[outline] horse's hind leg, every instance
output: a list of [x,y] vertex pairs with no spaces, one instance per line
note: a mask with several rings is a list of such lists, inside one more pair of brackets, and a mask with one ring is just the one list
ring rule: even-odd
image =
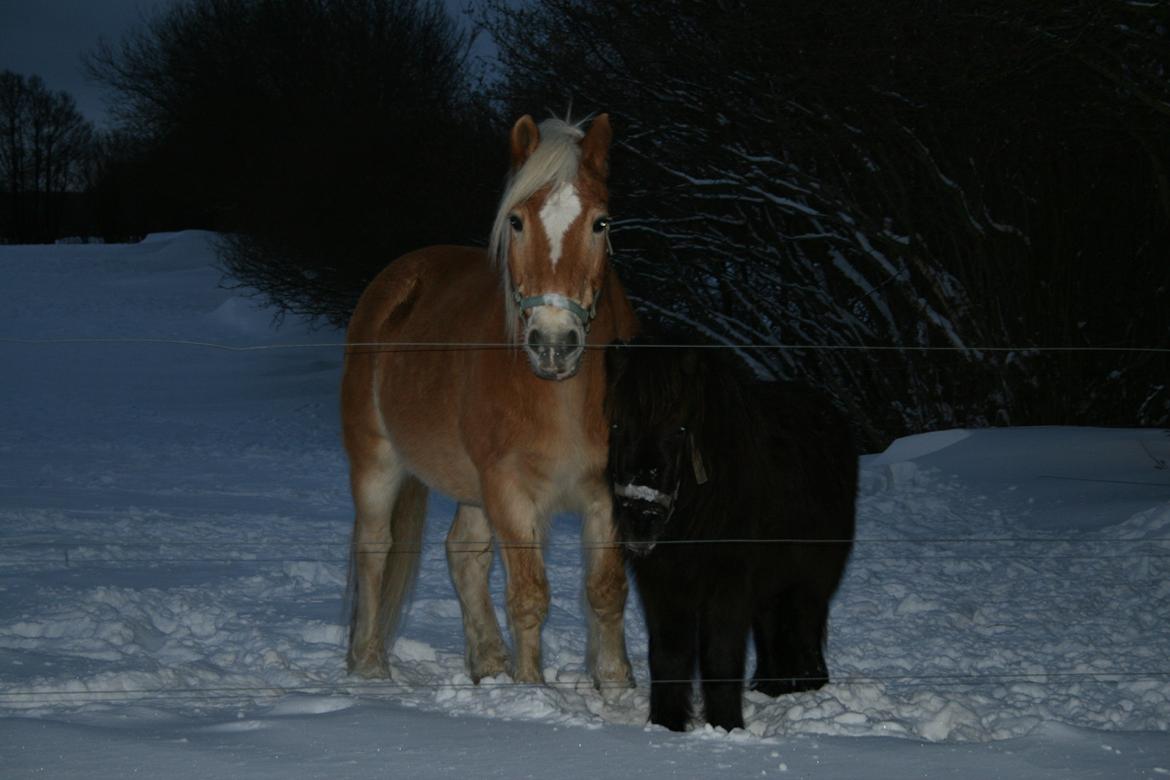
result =
[[757,652],[757,666],[752,685],[753,689],[774,697],[785,694],[819,689],[829,681],[823,648],[828,609],[828,600],[799,588],[792,588],[756,614],[753,624],[754,639]]
[[386,440],[372,435],[348,437],[346,444],[349,452],[351,489],[355,506],[355,520],[352,543],[353,567],[351,574],[356,591],[350,627],[350,639],[347,663],[350,672],[365,677],[388,677],[389,669],[385,654],[384,607],[382,603],[383,577],[393,541],[391,527],[393,509],[404,475],[400,459]]
[[449,568],[461,604],[465,636],[467,665],[472,679],[477,683],[483,678],[497,675],[506,671],[508,661],[507,652],[491,600],[489,578],[493,555],[491,530],[484,512],[477,507],[460,504],[446,541],[446,546]]
[[628,593],[628,582],[612,519],[612,501],[608,489],[603,488],[600,497],[585,513],[583,532],[586,564],[586,595],[588,606],[587,666],[593,676],[594,684],[604,691],[610,688],[627,688],[633,686],[633,677],[626,650],[624,632],[624,611]]

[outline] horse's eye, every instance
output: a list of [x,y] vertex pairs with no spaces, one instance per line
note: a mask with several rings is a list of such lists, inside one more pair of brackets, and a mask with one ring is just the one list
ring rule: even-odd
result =
[[687,431],[687,427],[684,425],[680,426],[679,427],[678,432],[680,433],[684,433]]
[[522,232],[523,228],[523,223],[521,219],[518,215],[512,214],[507,218],[512,229],[517,232]]
[[610,225],[610,218],[607,216],[602,216],[597,218],[593,224],[593,233],[601,233],[608,229]]
[[616,431],[619,429],[619,425],[616,423],[612,423],[610,427],[612,431]]

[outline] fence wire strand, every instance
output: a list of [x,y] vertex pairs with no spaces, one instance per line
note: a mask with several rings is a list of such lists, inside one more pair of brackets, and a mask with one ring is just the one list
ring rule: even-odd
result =
[[[89,344],[168,345],[207,348],[231,352],[250,352],[274,350],[315,349],[352,349],[374,351],[423,351],[427,350],[462,351],[515,349],[519,346],[512,342],[486,341],[482,342],[413,341],[348,343],[339,341],[234,345],[220,342],[194,339],[139,337],[80,337],[20,338],[0,337],[0,343],[20,345],[84,345]],[[1170,347],[1142,346],[972,346],[950,345],[774,344],[746,342],[726,343],[654,344],[641,343],[624,345],[627,349],[778,350],[883,352],[1038,353],[1111,353],[1170,354]],[[584,349],[605,349],[608,345],[586,344]]]
[[[293,694],[343,694],[347,695],[398,694],[430,690],[466,690],[485,691],[518,689],[629,690],[632,686],[618,682],[595,682],[587,678],[575,680],[559,680],[542,682],[498,681],[489,682],[425,681],[411,682],[390,680],[384,681],[323,682],[298,685],[280,685],[272,684],[123,688],[69,690],[0,690],[0,700],[9,699],[15,704],[59,702],[64,699],[77,698],[101,701],[136,698],[199,699],[213,700]],[[1089,682],[1118,684],[1170,680],[1170,670],[1086,672],[1082,671],[978,673],[878,674],[849,674],[831,677],[828,685],[888,685],[902,687],[976,686],[1026,684],[1056,685]],[[823,678],[790,676],[773,678],[752,678],[751,682],[815,682]],[[744,685],[745,680],[738,678],[703,679],[702,684]],[[653,680],[649,685],[694,685],[698,680],[686,679]]]
[[[511,681],[489,682],[327,682],[299,685],[231,685],[60,690],[0,690],[0,699],[16,704],[52,703],[74,698],[89,701],[153,698],[217,701],[259,696],[330,693],[362,696],[406,693],[419,690],[466,689],[488,692],[501,689],[594,688],[626,689],[627,685],[584,680],[531,683]],[[464,351],[517,349],[512,342],[317,342],[246,344],[241,345],[196,339],[137,337],[3,338],[0,344],[34,346],[89,345],[153,345],[191,347],[237,353],[315,349],[346,350],[362,355],[383,352]],[[1116,683],[1170,681],[1170,670],[1128,671],[1056,671],[961,674],[848,674],[831,678],[830,685],[960,686],[1034,684]],[[697,343],[689,344],[633,344],[627,349],[772,350],[849,352],[1072,353],[1170,354],[1170,347],[1142,346],[1008,346]],[[347,563],[350,557],[172,557],[98,558],[78,557],[76,548],[248,547],[270,547],[273,543],[242,541],[75,542],[0,539],[0,550],[35,547],[63,551],[66,565],[86,565],[144,563]],[[822,539],[751,539],[661,540],[659,545],[730,544],[983,545],[1009,544],[1128,545],[1169,543],[1170,537],[1132,538],[1037,537],[974,537]],[[877,562],[911,560],[944,561],[1013,560],[1086,560],[1136,558],[1170,558],[1170,552],[1140,551],[1091,555],[1041,554],[984,554],[852,555],[852,561]],[[621,543],[550,540],[540,543],[506,543],[490,540],[461,543],[468,553],[483,552],[485,548],[619,547]],[[358,554],[417,554],[428,548],[447,546],[444,541],[427,542],[416,548],[362,550]],[[1170,489],[1170,484],[1038,475],[1042,478],[1138,485]],[[281,546],[314,546],[337,543],[333,540],[296,539],[282,541]],[[0,567],[47,563],[44,558],[24,561],[0,561]],[[756,679],[760,682],[801,682],[811,678],[787,677]],[[696,680],[654,680],[655,685],[695,685]],[[742,679],[714,679],[704,683],[743,685]],[[605,349],[607,345],[586,345],[586,349]]]

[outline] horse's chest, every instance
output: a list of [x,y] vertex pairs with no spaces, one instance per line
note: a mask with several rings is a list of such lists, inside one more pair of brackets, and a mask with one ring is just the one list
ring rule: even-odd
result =
[[573,490],[578,484],[595,480],[604,470],[606,453],[605,448],[595,441],[581,425],[569,423],[547,431],[538,445],[532,448],[531,456],[539,470],[551,481],[567,492]]

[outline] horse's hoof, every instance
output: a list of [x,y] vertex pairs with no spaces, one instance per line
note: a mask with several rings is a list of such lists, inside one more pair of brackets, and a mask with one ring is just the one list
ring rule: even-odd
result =
[[593,687],[604,694],[607,692],[618,692],[635,688],[636,684],[633,675],[627,670],[625,674],[620,674],[602,676],[594,675],[593,680]]
[[514,669],[511,675],[513,679],[516,683],[533,684],[544,684],[545,681],[542,670],[534,667],[535,668],[518,668]]
[[592,676],[594,687],[599,690],[614,689],[621,690],[636,687],[631,667],[623,652],[621,656],[606,663],[597,663],[592,670]]
[[473,682],[477,685],[483,678],[494,677],[507,673],[509,664],[509,659],[506,651],[487,653],[484,657],[472,659],[468,661],[469,674]]
[[348,666],[349,674],[365,679],[387,679],[391,677],[388,663],[384,657],[366,657],[361,659],[349,659]]

